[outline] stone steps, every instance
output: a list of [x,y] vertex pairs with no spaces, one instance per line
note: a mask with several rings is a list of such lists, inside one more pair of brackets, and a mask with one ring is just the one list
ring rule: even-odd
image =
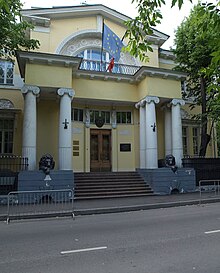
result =
[[126,197],[133,196],[131,197],[140,196],[151,195],[154,193],[150,187],[144,180],[137,172],[113,172],[115,173],[105,172],[107,173],[101,172],[103,173],[74,173],[74,185],[75,199],[81,200],[86,199],[106,198],[121,197]]

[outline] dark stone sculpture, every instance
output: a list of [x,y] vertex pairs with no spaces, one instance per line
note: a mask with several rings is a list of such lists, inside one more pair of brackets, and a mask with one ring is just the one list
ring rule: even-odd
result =
[[50,173],[50,170],[54,169],[55,165],[55,161],[54,161],[52,156],[50,154],[46,154],[42,156],[39,163],[39,170],[42,170],[46,175]]
[[173,172],[176,173],[177,169],[176,163],[175,161],[175,157],[173,155],[169,154],[170,155],[167,155],[165,159],[165,163],[166,167],[170,167]]

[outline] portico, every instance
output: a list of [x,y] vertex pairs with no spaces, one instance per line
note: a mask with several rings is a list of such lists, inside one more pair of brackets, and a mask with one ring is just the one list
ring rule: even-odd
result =
[[[142,100],[135,105],[138,110],[139,108],[139,117],[140,125],[139,129],[140,145],[140,169],[153,169],[158,168],[157,127],[156,110],[155,112],[156,105],[160,101],[158,97],[148,96]],[[180,106],[185,104],[184,100],[178,99],[173,99],[170,103],[171,107],[170,111],[170,106],[163,107],[165,112],[164,119],[165,128],[164,133],[165,151],[165,155],[173,154],[176,159],[176,165],[179,167],[183,166],[181,160],[183,156],[182,139],[182,127]]]

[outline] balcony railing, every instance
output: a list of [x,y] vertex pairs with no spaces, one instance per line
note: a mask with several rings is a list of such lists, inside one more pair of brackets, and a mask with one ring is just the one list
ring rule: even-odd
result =
[[[83,59],[80,66],[80,70],[103,72],[108,72],[107,70],[109,63],[110,62],[105,62],[90,60]],[[123,64],[115,63],[111,73],[118,74],[130,75],[134,75],[140,68],[141,67],[131,65],[127,65]]]

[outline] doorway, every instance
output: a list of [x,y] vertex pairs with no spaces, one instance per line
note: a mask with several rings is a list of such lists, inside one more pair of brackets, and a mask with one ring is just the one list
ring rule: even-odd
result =
[[104,172],[111,171],[111,130],[103,130],[91,129],[90,136],[90,171],[93,172]]

